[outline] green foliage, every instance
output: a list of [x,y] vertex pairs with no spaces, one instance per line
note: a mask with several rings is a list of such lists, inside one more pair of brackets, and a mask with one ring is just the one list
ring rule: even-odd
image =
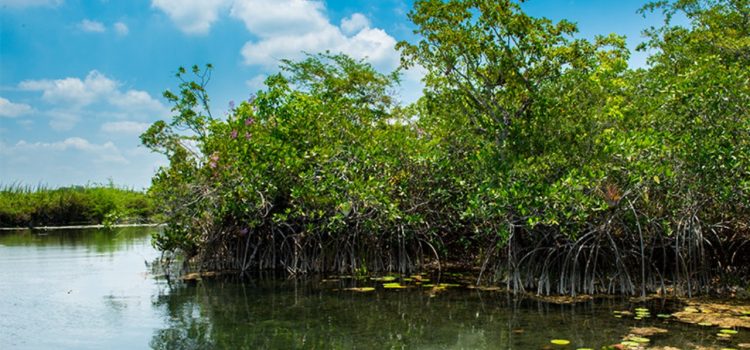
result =
[[136,223],[151,222],[155,216],[155,209],[150,199],[141,192],[110,186],[86,186],[68,187],[55,189],[8,186],[0,189],[0,227],[17,227],[82,224],[99,224]]
[[[171,218],[169,228],[155,238],[156,246],[166,250],[179,249],[191,255],[213,252],[206,244],[220,236],[243,241],[242,246],[251,246],[243,240],[258,239],[258,245],[269,245],[272,251],[291,249],[288,241],[301,236],[308,237],[309,242],[333,239],[357,249],[354,245],[378,241],[389,248],[390,240],[416,239],[417,232],[407,228],[423,221],[423,217],[408,211],[419,205],[419,198],[410,197],[411,175],[425,170],[425,161],[420,166],[418,157],[423,153],[415,131],[410,124],[408,111],[396,107],[390,94],[398,80],[398,74],[381,75],[369,65],[342,55],[317,55],[299,62],[283,61],[283,73],[269,77],[266,83],[268,88],[249,101],[238,104],[225,121],[181,110],[196,106],[179,102],[192,99],[185,97],[175,98],[178,115],[171,124],[157,122],[142,137],[146,145],[170,156],[170,168],[161,169],[154,179],[152,191]],[[194,132],[185,135],[177,132],[187,127]],[[187,89],[196,89],[202,85],[186,83]],[[365,260],[357,259],[356,264],[370,264]],[[259,262],[242,260],[241,265]],[[271,267],[278,266],[279,261],[271,261]],[[361,235],[357,242],[352,241],[356,235]],[[186,141],[194,142],[193,149]]]
[[[399,106],[391,92],[398,81],[398,72],[382,75],[369,65],[343,55],[317,54],[300,61],[282,61],[282,73],[267,78],[265,90],[233,107],[225,120],[211,117],[206,90],[211,66],[189,72],[179,69],[180,94],[164,93],[174,105],[174,120],[157,122],[141,137],[146,146],[169,157],[170,163],[155,176],[151,191],[169,220],[169,228],[155,237],[160,249],[184,251],[207,269],[285,268],[288,272],[409,270],[431,258],[457,260],[496,270],[494,275],[517,288],[536,287],[538,292],[634,292],[636,284],[654,289],[658,278],[684,281],[689,292],[694,279],[704,284],[712,274],[736,271],[750,232],[750,113],[750,13],[747,0],[685,0],[648,3],[642,12],[662,10],[667,20],[664,26],[647,30],[646,48],[654,52],[646,69],[629,69],[625,38],[612,34],[589,40],[577,38],[574,24],[527,16],[516,1],[420,0],[410,14],[420,40],[399,43],[404,68],[417,65],[427,68],[425,96],[410,106]],[[671,19],[679,13],[689,18],[689,27],[673,26]]]

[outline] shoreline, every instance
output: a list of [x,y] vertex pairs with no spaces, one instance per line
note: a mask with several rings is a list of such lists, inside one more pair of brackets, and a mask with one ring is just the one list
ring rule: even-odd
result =
[[105,225],[101,224],[85,225],[77,225],[55,226],[47,226],[25,227],[0,227],[0,232],[5,231],[22,231],[26,230],[31,231],[50,231],[59,230],[82,229],[88,229],[115,228],[140,227],[159,227],[167,225],[163,223],[152,223],[150,224],[127,224]]

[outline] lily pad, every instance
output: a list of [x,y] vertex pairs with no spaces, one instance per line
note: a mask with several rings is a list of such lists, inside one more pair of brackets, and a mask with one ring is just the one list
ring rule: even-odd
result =
[[385,283],[383,284],[383,288],[388,289],[402,289],[406,288],[406,287],[396,282],[392,282],[394,283]]
[[739,333],[735,330],[729,329],[721,329],[720,332],[721,333],[733,335]]
[[660,334],[665,334],[669,331],[666,329],[655,327],[631,327],[630,332],[631,336],[645,337],[649,337]]
[[570,341],[565,339],[552,339],[550,342],[551,344],[564,346],[565,345],[569,345],[570,343]]
[[632,336],[634,337],[629,337],[629,340],[634,342],[642,344],[649,343],[650,341],[650,339],[644,337],[640,337]]
[[371,278],[371,280],[381,282],[390,282],[394,281],[399,277],[395,276],[383,276],[381,277],[375,277]]
[[459,287],[460,285],[461,284],[451,283],[442,283],[438,285],[441,287]]
[[345,290],[349,291],[360,292],[371,292],[375,290],[375,288],[371,287],[355,287],[353,288],[346,288]]

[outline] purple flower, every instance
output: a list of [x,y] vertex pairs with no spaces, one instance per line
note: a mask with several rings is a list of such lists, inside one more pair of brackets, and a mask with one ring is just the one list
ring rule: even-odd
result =
[[229,103],[229,107],[230,109],[234,109],[235,107],[235,102],[232,100],[230,100]]
[[219,159],[219,157],[218,153],[214,153],[210,156],[209,160],[210,158],[209,166],[213,169],[215,169],[217,167],[217,163]]
[[252,125],[254,122],[254,120],[251,116],[250,118],[246,119],[245,124],[247,126]]
[[246,137],[244,138],[249,140],[252,136],[252,134],[248,132],[246,132],[244,136]]
[[231,139],[236,139],[238,135],[238,134],[237,130],[232,130],[231,133]]

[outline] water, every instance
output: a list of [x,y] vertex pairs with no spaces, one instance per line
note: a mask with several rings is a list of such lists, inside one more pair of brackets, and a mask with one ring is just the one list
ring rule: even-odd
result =
[[[640,305],[612,299],[562,306],[527,300],[515,300],[504,293],[452,288],[432,296],[423,288],[356,293],[339,289],[364,283],[352,280],[324,281],[314,278],[306,280],[260,277],[252,281],[218,280],[176,285],[153,275],[149,266],[159,255],[149,244],[150,229],[127,228],[112,232],[100,230],[54,232],[44,236],[26,232],[0,233],[0,349],[206,349],[210,348],[249,349],[540,349],[548,348],[573,349],[584,346],[598,349],[601,345],[617,343],[634,326],[654,326],[669,329],[668,335],[652,337],[652,345],[691,349],[701,346],[718,349],[750,342],[750,330],[741,330],[729,343],[717,340],[715,327],[699,327],[656,318],[641,321],[613,318],[613,310],[632,310]],[[654,315],[676,306],[654,302],[648,305]],[[556,338],[568,339],[572,342],[567,348],[550,345],[549,341]]]

